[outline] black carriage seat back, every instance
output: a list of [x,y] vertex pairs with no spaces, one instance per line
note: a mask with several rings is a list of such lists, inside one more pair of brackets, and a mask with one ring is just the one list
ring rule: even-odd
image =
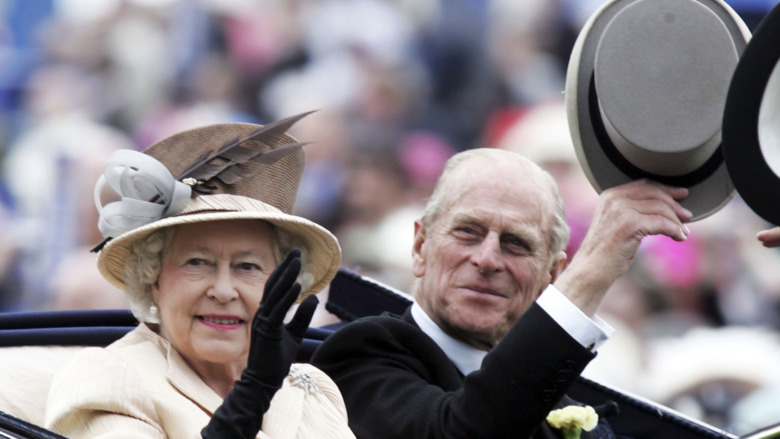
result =
[[[82,311],[30,312],[0,314],[0,438],[45,439],[63,438],[38,426],[43,424],[43,409],[48,386],[56,367],[84,346],[104,346],[119,338],[136,326],[137,322],[129,310],[92,310]],[[620,439],[737,439],[737,437],[647,400],[581,377],[569,392],[576,399],[595,406],[611,401],[617,403],[620,413],[608,419]],[[359,318],[389,312],[401,315],[413,299],[408,295],[347,269],[340,269],[329,289],[325,308],[339,318],[339,323],[324,327],[308,329],[296,362],[308,362],[315,349],[339,326]]]
[[[619,439],[736,439],[737,437],[701,422],[683,415],[669,408],[637,396],[610,387],[582,377],[570,389],[569,394],[578,400],[593,406],[599,406],[610,403],[616,403],[619,413],[608,418]],[[337,316],[342,322],[328,327],[332,329],[361,317],[389,312],[401,315],[412,302],[412,297],[380,282],[342,268],[331,284],[326,305],[326,309]]]

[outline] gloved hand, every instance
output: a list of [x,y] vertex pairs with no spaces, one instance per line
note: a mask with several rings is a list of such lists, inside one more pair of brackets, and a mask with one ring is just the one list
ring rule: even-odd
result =
[[248,364],[234,387],[214,414],[208,425],[201,432],[203,439],[234,438],[254,438],[261,427],[263,415],[269,407],[271,400],[287,375],[296,355],[305,331],[308,327],[318,303],[317,297],[311,295],[301,303],[293,318],[286,326],[282,321],[300,293],[301,285],[295,281],[301,269],[300,251],[295,248],[273,272],[266,283],[260,306],[253,319]]

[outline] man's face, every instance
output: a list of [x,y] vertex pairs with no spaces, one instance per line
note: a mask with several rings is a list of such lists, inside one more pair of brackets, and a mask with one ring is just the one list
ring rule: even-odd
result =
[[416,223],[414,254],[414,274],[421,279],[416,292],[418,302],[441,328],[450,335],[483,349],[489,349],[498,341],[552,280],[548,243],[554,205],[552,191],[535,168],[519,175],[517,167],[475,162],[471,160],[459,168],[447,191],[449,202],[428,230],[421,222]]

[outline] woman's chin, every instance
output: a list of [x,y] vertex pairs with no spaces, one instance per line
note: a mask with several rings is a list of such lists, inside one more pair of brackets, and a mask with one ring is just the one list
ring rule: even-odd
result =
[[224,342],[213,342],[209,343],[205,343],[197,349],[197,360],[209,363],[218,364],[226,364],[241,360],[246,363],[247,356],[246,345],[242,344],[241,346]]

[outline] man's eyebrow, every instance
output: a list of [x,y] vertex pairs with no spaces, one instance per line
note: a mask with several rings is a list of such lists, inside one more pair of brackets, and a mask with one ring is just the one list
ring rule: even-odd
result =
[[[536,241],[533,231],[537,228],[524,225],[505,230],[502,230],[501,234],[502,236],[507,235],[513,236],[530,244],[538,242]],[[479,216],[470,211],[456,213],[453,217],[453,223],[457,225],[460,224],[470,224],[479,225],[482,221]]]
[[472,212],[469,211],[465,212],[456,213],[453,217],[453,223],[479,223],[478,216]]

